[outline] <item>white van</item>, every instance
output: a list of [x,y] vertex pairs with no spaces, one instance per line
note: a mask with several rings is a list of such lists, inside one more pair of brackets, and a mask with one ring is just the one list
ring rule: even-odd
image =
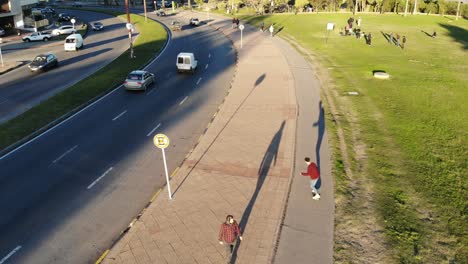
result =
[[195,58],[193,53],[179,53],[177,57],[176,67],[177,67],[178,72],[188,71],[192,73],[194,73],[195,70],[197,66],[197,61]]
[[70,34],[65,40],[64,47],[65,51],[76,51],[79,49],[83,48],[84,44],[84,42],[82,36],[79,34]]

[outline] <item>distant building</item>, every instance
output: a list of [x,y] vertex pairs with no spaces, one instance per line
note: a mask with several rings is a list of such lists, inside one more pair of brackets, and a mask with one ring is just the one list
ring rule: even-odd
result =
[[0,0],[0,27],[6,29],[11,27],[18,28],[24,28],[24,19],[25,15],[31,14],[31,8],[35,6],[40,0]]

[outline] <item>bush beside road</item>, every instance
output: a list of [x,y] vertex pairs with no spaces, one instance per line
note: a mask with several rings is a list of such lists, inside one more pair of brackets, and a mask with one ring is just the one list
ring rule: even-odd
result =
[[[137,25],[139,33],[138,37],[134,41],[134,50],[137,57],[130,60],[128,50],[109,64],[94,74],[44,102],[0,126],[0,149],[4,151],[10,146],[29,137],[38,131],[38,130],[47,126],[56,120],[64,117],[82,107],[88,103],[113,89],[122,83],[126,75],[132,70],[140,68],[147,63],[158,54],[166,42],[167,38],[167,34],[164,28],[158,23],[149,19],[146,23],[144,17],[131,14],[131,21]],[[104,12],[124,18],[126,17],[120,12]],[[91,10],[100,12],[102,10]]]

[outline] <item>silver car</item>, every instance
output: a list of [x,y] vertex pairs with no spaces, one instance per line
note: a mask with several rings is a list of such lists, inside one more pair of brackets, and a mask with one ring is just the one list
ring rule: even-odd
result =
[[135,70],[137,71],[133,71],[129,74],[124,82],[124,85],[127,90],[142,90],[146,91],[149,86],[155,82],[155,78],[153,74],[149,72],[141,70]]

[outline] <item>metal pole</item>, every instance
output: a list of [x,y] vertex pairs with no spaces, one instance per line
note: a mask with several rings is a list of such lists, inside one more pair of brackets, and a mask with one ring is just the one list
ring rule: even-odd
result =
[[241,44],[240,46],[242,49],[243,45],[243,30],[241,30]]
[[2,67],[4,67],[4,63],[2,53],[1,46],[0,49],[0,58]]
[[[128,32],[130,44],[129,43],[130,53],[130,58],[134,58],[133,48],[132,39],[132,35],[131,28],[128,28]],[[129,0],[125,0],[125,4],[127,19],[127,23],[130,24],[131,24],[129,9]]]
[[145,21],[146,23],[147,21],[147,11],[146,0],[143,0],[144,6]]
[[172,200],[172,195],[170,185],[168,173],[165,154],[164,148],[160,149],[162,150],[164,165],[166,177],[167,184],[168,190],[169,199]]

